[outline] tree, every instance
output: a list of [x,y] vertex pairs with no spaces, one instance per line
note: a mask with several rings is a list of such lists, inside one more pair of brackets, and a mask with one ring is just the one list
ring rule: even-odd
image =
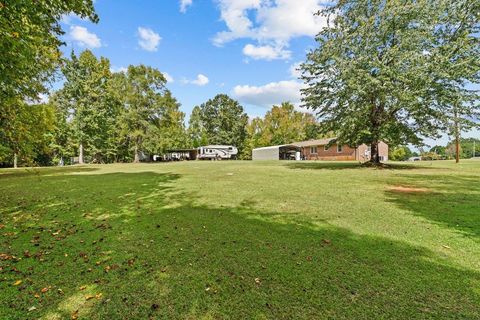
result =
[[[460,159],[468,159],[474,157],[479,154],[480,146],[480,139],[470,138],[462,138],[460,139],[459,140],[459,151],[458,155]],[[456,154],[456,140],[452,141],[447,145],[446,150],[453,154]],[[475,148],[475,153],[474,151]]]
[[63,108],[71,113],[72,122],[71,122],[73,137],[78,146],[79,162],[80,164],[84,163],[84,158],[86,154],[96,162],[103,162],[108,153],[108,138],[112,130],[116,125],[116,120],[119,110],[119,105],[114,99],[109,88],[111,79],[110,64],[108,59],[102,57],[98,60],[91,51],[86,50],[78,57],[72,52],[71,59],[66,62],[62,70],[66,80],[63,87],[58,94],[58,101],[61,101]]
[[163,153],[170,148],[184,148],[189,145],[189,140],[185,129],[184,122],[185,114],[180,111],[180,104],[172,95],[170,91],[166,90],[164,95],[160,101],[158,116],[155,123],[157,129],[151,132],[152,136],[148,137],[145,142],[146,149],[152,152]]
[[244,111],[243,107],[236,101],[224,94],[220,94],[202,104],[198,108],[194,108],[195,112],[200,114],[200,124],[194,125],[201,130],[196,129],[196,139],[200,138],[201,142],[204,134],[209,144],[218,144],[233,145],[237,147],[241,153],[246,137],[246,128],[248,121],[248,117]]
[[160,135],[158,131],[160,126],[159,120],[163,111],[162,108],[164,99],[166,79],[160,71],[151,67],[141,65],[137,66],[129,66],[126,74],[124,78],[123,87],[124,99],[123,103],[124,109],[121,115],[119,124],[121,128],[122,135],[127,141],[134,155],[134,162],[140,162],[143,152],[154,151],[155,145],[151,140]]
[[447,158],[447,154],[446,147],[442,146],[440,146],[436,145],[430,149],[430,152],[435,154],[442,158]]
[[204,130],[202,119],[202,110],[199,106],[195,106],[192,111],[190,117],[189,121],[188,134],[194,148],[196,148],[208,144],[208,140],[205,129]]
[[[319,47],[308,54],[307,61],[302,66],[302,78],[308,87],[302,91],[304,106],[316,111],[320,119],[322,132],[335,131],[339,142],[355,146],[365,143],[371,145],[372,162],[379,163],[377,144],[380,140],[392,145],[413,144],[419,145],[424,137],[436,137],[439,130],[445,128],[445,108],[451,100],[450,95],[454,92],[458,93],[466,82],[479,83],[479,76],[478,1],[422,0],[418,1],[396,0],[389,1],[373,0],[341,0],[320,13],[329,19],[329,25],[316,36]],[[465,95],[457,94],[462,106],[466,102]]]
[[252,150],[259,147],[269,146],[270,142],[264,133],[265,131],[264,129],[265,123],[263,119],[259,117],[257,117],[250,120],[247,126],[247,138],[243,149],[241,155],[240,153],[240,158],[246,160],[251,159],[252,155]]
[[266,114],[264,118],[255,118],[250,121],[247,127],[247,137],[245,151],[240,155],[244,159],[249,159],[254,148],[272,145],[288,144],[292,142],[320,138],[324,136],[320,131],[320,127],[313,115],[295,110],[295,107],[290,103],[286,102],[278,106],[274,106]]
[[399,147],[391,148],[389,150],[389,159],[393,161],[405,161],[409,159],[413,155],[411,150],[406,146],[397,146]]
[[49,153],[49,138],[47,133],[53,129],[54,121],[54,111],[49,105],[29,105],[19,99],[15,103],[5,104],[0,111],[0,163],[11,165],[16,168],[19,162],[29,164],[33,164],[36,157],[42,156]]
[[0,0],[0,54],[1,58],[0,63],[0,107],[3,107],[7,100],[14,99],[37,99],[40,93],[46,93],[45,82],[49,80],[61,59],[59,47],[62,43],[58,38],[63,32],[58,22],[63,15],[75,14],[83,18],[87,18],[96,23],[98,18],[94,11],[93,0],[71,0],[67,1],[61,0],[39,1],[15,0]]
[[312,134],[312,132],[306,132],[311,129],[311,125],[315,125],[315,120],[312,115],[295,110],[293,104],[285,102],[278,106],[273,106],[271,110],[266,113],[264,120],[264,126],[263,131],[264,138],[269,144],[278,145],[291,143],[295,141],[305,140],[307,137],[307,133]]

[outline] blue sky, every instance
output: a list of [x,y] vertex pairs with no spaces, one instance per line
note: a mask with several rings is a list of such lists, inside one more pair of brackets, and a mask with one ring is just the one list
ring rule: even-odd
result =
[[[321,6],[322,0],[141,0],[95,0],[95,7],[101,21],[96,25],[73,16],[64,17],[62,26],[66,33],[63,39],[68,45],[62,48],[67,55],[73,47],[78,52],[88,48],[98,56],[104,56],[110,59],[113,70],[119,71],[131,64],[144,64],[152,66],[165,73],[169,81],[167,86],[182,105],[182,109],[188,116],[194,106],[202,103],[220,93],[225,93],[240,101],[251,117],[264,115],[272,105],[287,101],[299,104],[301,83],[295,78],[295,65],[304,60],[307,51],[315,46],[313,37],[326,23],[323,18],[312,16]],[[478,131],[469,135],[480,136]],[[437,143],[445,143],[445,138]],[[436,142],[429,140],[430,145]]]

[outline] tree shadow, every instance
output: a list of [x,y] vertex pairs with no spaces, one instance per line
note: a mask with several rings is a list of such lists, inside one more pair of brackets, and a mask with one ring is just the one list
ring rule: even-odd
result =
[[[43,195],[36,194],[34,186],[25,185],[22,209],[8,210],[2,215],[3,233],[14,233],[1,238],[1,250],[9,255],[23,258],[2,260],[0,318],[69,318],[76,314],[80,319],[215,318],[233,318],[310,319],[315,318],[360,319],[380,318],[391,319],[461,318],[472,319],[480,317],[478,285],[480,281],[480,273],[455,267],[428,250],[385,238],[354,234],[348,230],[325,224],[316,224],[280,216],[276,213],[254,210],[252,200],[245,200],[240,207],[224,208],[195,205],[196,195],[181,191],[181,175],[142,172],[98,175],[49,176],[42,179]],[[16,207],[19,200],[9,197],[1,201],[3,206]],[[31,219],[18,219],[20,212],[31,212]],[[20,279],[22,283],[16,286],[11,285]],[[56,206],[49,206],[56,201],[61,203]],[[35,310],[27,311],[33,305]]]
[[11,169],[0,169],[0,179],[10,178],[14,178],[28,176],[44,176],[54,174],[59,174],[63,175],[84,172],[82,173],[96,171],[100,169],[95,167],[89,166],[68,166],[66,167],[44,167],[38,168],[34,167]]
[[391,182],[391,186],[402,185],[423,189],[421,192],[399,192],[391,188],[386,191],[387,196],[389,201],[395,204],[399,207],[408,211],[415,215],[423,217],[441,226],[444,226],[457,231],[468,237],[476,238],[480,238],[480,180],[477,176],[455,175],[404,175],[398,178],[400,182]]
[[367,169],[390,170],[404,170],[429,169],[432,167],[421,166],[410,164],[390,163],[382,164],[382,166],[376,167],[369,166],[358,162],[346,162],[324,161],[297,161],[295,162],[290,162],[285,164],[286,167],[292,169],[317,170],[334,170],[357,169]]

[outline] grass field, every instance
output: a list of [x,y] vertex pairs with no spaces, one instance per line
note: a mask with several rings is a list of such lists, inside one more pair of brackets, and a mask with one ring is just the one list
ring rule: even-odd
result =
[[133,165],[129,164],[57,168],[0,170],[0,319],[314,319],[480,319],[480,161],[397,164],[385,169],[365,168],[352,163],[294,162],[231,162],[222,161]]

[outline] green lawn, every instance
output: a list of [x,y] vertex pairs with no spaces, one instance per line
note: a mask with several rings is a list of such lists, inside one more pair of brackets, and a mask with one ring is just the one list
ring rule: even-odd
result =
[[449,162],[398,164],[385,169],[365,168],[353,163],[295,162],[234,162],[220,161],[147,164],[131,164],[35,169],[0,170],[0,319],[176,319],[480,319],[480,161],[464,161],[459,165]]

